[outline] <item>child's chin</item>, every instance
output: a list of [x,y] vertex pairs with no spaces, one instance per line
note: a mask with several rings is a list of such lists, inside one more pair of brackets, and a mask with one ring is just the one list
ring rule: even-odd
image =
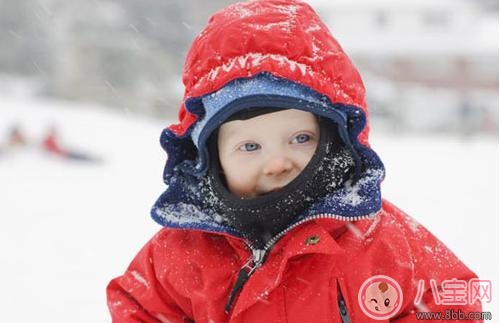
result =
[[256,196],[262,196],[269,195],[269,194],[277,192],[281,190],[281,188],[277,188],[266,192],[260,193]]

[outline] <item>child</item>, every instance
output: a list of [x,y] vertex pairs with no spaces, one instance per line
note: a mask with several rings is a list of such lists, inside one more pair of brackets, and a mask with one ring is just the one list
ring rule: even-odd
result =
[[55,126],[51,125],[48,129],[46,134],[43,139],[41,143],[42,148],[46,153],[68,160],[87,162],[99,162],[100,160],[98,157],[90,155],[86,153],[64,147],[60,142],[58,132]]
[[417,322],[416,312],[453,310],[467,313],[481,309],[479,301],[456,305],[445,305],[437,299],[445,293],[431,288],[433,282],[440,286],[443,281],[454,279],[467,281],[475,276],[447,248],[420,225],[380,196],[380,184],[384,176],[383,164],[368,143],[367,109],[363,84],[356,69],[315,13],[306,3],[289,0],[257,1],[234,4],[215,14],[194,42],[188,54],[184,70],[185,98],[179,114],[180,123],[163,130],[161,142],[168,155],[164,176],[167,187],[152,209],[152,217],[164,227],[138,254],[124,275],[113,280],[108,287],[108,304],[114,322],[376,322]]

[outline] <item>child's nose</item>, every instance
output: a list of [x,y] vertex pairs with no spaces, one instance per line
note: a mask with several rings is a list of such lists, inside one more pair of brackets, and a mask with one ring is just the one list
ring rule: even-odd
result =
[[293,167],[293,163],[292,160],[285,156],[280,155],[282,156],[274,156],[268,160],[264,166],[264,173],[267,175],[278,175],[291,171]]

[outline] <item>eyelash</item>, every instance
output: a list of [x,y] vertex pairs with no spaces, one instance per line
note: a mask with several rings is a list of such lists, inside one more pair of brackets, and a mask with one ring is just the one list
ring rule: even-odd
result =
[[[293,138],[292,143],[302,144],[307,142],[311,140],[311,135],[303,133],[301,133],[294,137],[294,140]],[[300,137],[306,137],[307,140],[305,141],[299,141],[298,138]]]
[[[246,143],[237,148],[239,150],[247,152],[251,152],[261,148],[261,145],[256,143]],[[251,145],[255,146],[255,149],[248,149],[248,145],[249,146]]]
[[[303,144],[309,142],[312,138],[312,136],[308,134],[302,133],[301,133],[296,136],[295,136],[291,142],[293,144]],[[238,150],[247,152],[251,152],[262,148],[260,144],[251,142],[250,143],[246,143],[238,147]],[[301,137],[306,140],[299,140],[300,136]],[[253,146],[250,149],[249,146]]]

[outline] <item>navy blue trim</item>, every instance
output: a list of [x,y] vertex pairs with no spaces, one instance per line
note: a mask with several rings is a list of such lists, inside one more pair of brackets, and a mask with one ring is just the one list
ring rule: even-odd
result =
[[[358,177],[357,181],[318,201],[297,217],[296,222],[311,215],[328,213],[354,219],[360,216],[365,216],[376,213],[381,208],[382,202],[380,190],[380,184],[385,174],[384,166],[378,156],[372,149],[361,144],[357,138],[366,125],[366,117],[362,109],[353,105],[333,104],[325,97],[302,85],[285,80],[280,79],[282,83],[300,87],[309,94],[320,95],[320,100],[316,102],[275,94],[264,96],[260,94],[241,98],[218,111],[210,118],[200,133],[199,142],[204,144],[213,130],[232,114],[245,108],[269,106],[269,100],[273,99],[273,106],[294,108],[310,112],[329,119],[339,126],[341,138],[355,154]],[[167,185],[166,191],[158,198],[151,211],[151,215],[155,221],[164,226],[176,228],[195,229],[224,233],[239,236],[236,231],[223,222],[223,218],[214,211],[206,201],[206,196],[201,192],[200,179],[201,169],[189,173],[188,169],[200,164],[199,153],[190,136],[196,123],[182,136],[178,136],[168,129],[163,130],[160,139],[161,144],[168,156],[164,171],[164,181]],[[186,100],[186,109],[201,118],[205,116],[202,99],[211,94]]]
[[[359,162],[359,158],[354,150],[347,133],[347,116],[341,111],[337,110],[327,113],[322,105],[312,102],[308,102],[300,101],[295,98],[277,95],[252,95],[235,100],[226,106],[212,117],[210,121],[202,131],[198,139],[199,147],[202,147],[204,153],[199,155],[200,159],[193,170],[193,165],[188,165],[185,170],[195,176],[200,176],[205,173],[208,162],[208,151],[206,143],[210,135],[226,120],[235,113],[248,108],[253,108],[268,107],[271,100],[273,103],[273,107],[280,108],[291,108],[314,113],[315,114],[330,119],[338,125],[341,138],[347,146],[357,158]],[[203,165],[202,167],[197,165]]]
[[229,82],[221,89],[215,92],[187,100],[185,106],[188,111],[198,116],[202,129],[194,134],[193,142],[199,151],[197,160],[184,162],[181,167],[186,171],[196,176],[201,176],[206,172],[208,163],[208,153],[206,142],[211,133],[232,115],[242,110],[254,107],[259,108],[263,107],[292,108],[309,112],[329,119],[337,124],[341,138],[354,157],[356,165],[356,178],[359,174],[361,169],[360,159],[350,139],[347,128],[348,119],[346,114],[336,104],[332,104],[329,98],[302,84],[285,79],[277,77],[267,72],[262,72],[250,78],[240,78]]

